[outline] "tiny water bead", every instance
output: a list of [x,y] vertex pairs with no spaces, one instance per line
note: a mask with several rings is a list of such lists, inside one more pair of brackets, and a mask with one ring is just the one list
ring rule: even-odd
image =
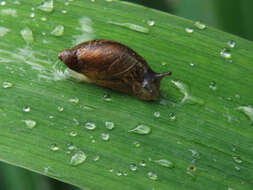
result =
[[155,25],[155,21],[153,20],[148,20],[147,23],[149,26],[154,26]]
[[194,67],[196,65],[192,62],[191,62],[188,64],[192,67]]
[[147,172],[149,173],[147,174],[150,179],[155,181],[158,180],[158,175],[150,171],[151,172]]
[[115,174],[118,176],[122,176],[122,172],[120,171],[119,171]]
[[33,33],[31,29],[27,27],[25,28],[24,29],[20,31],[20,33],[22,37],[27,44],[32,43],[34,40]]
[[149,33],[149,29],[145,27],[135,24],[129,23],[121,23],[112,21],[108,21],[107,23],[120,26],[133,30],[138,32],[145,33]]
[[253,124],[253,108],[250,106],[240,106],[236,108],[238,110],[242,112],[249,118],[250,122],[250,124]]
[[130,170],[132,171],[136,171],[137,169],[137,165],[135,164],[130,164]]
[[78,148],[76,146],[71,143],[67,145],[67,149],[71,151],[76,150]]
[[191,177],[195,179],[196,177],[195,173],[196,171],[196,167],[194,166],[190,166],[187,168],[187,172],[186,173],[191,176]]
[[145,167],[146,166],[146,162],[143,160],[138,164],[142,167]]
[[70,98],[68,101],[72,103],[76,103],[75,104],[79,103],[79,99],[75,97],[76,98]]
[[13,83],[6,81],[5,81],[2,83],[2,87],[6,89],[6,88],[10,88],[14,86]]
[[134,141],[133,144],[136,148],[138,148],[142,145],[137,141]]
[[96,128],[96,124],[92,122],[86,122],[85,125],[86,129],[89,130],[95,130]]
[[73,137],[74,137],[78,135],[79,134],[75,131],[72,131],[68,134]]
[[57,25],[51,32],[52,35],[57,36],[62,36],[64,32],[64,26],[62,25]]
[[234,190],[234,189],[230,187],[229,186],[227,190]]
[[25,106],[24,108],[23,106],[23,111],[26,112],[30,112],[30,110],[31,110],[29,106]]
[[109,94],[105,94],[103,97],[104,101],[108,102],[112,101],[112,99],[110,95]]
[[223,58],[228,59],[232,58],[231,57],[231,55],[230,50],[229,50],[225,48],[221,50],[220,54]]
[[28,128],[31,129],[32,129],[37,125],[36,121],[32,120],[23,120]]
[[194,26],[201,30],[203,30],[207,28],[207,26],[203,23],[199,21],[196,21],[194,24]]
[[99,155],[95,155],[97,156],[94,156],[93,161],[95,161],[95,162],[100,160],[100,156]]
[[47,21],[47,18],[46,17],[41,17],[41,21],[45,21],[43,22]]
[[187,33],[193,33],[194,31],[194,29],[192,28],[186,27],[185,30]]
[[54,151],[54,152],[59,150],[59,148],[56,144],[52,144],[50,147],[50,150]]
[[57,107],[57,108],[59,112],[63,112],[64,110],[64,108],[60,106]]
[[45,0],[39,7],[38,5],[38,9],[39,9],[45,12],[52,12],[54,8],[54,4],[53,0]]
[[110,121],[106,121],[105,123],[105,127],[109,130],[111,130],[115,127],[114,123]]
[[61,13],[66,14],[67,12],[67,10],[61,10]]
[[200,155],[198,151],[193,149],[189,149],[189,150],[192,154],[192,157],[195,159],[200,159]]
[[238,171],[242,170],[241,169],[239,166],[235,166],[235,170]]
[[110,134],[106,133],[102,133],[101,135],[101,139],[105,141],[109,141],[110,137]]
[[176,119],[176,115],[174,113],[170,113],[169,116],[170,121],[175,121]]
[[128,131],[128,132],[133,133],[144,135],[150,134],[151,132],[151,128],[149,126],[142,124],[140,125],[139,125],[135,128]]
[[234,163],[235,162],[239,164],[240,164],[244,161],[241,160],[239,156],[233,156]]
[[31,14],[30,12],[30,17],[33,18],[35,17],[35,13],[33,11]]
[[212,81],[209,86],[210,89],[215,90],[217,89],[216,84],[214,81]]
[[87,155],[82,151],[77,151],[77,152],[73,154],[70,160],[70,165],[75,166],[82,164],[87,158]]
[[157,118],[161,117],[160,116],[160,112],[154,112],[154,116]]
[[174,168],[175,167],[174,163],[170,161],[165,159],[160,159],[162,160],[155,160],[154,162],[159,165],[165,167],[170,168]]
[[236,42],[232,40],[229,40],[227,43],[228,47],[233,48],[236,46]]

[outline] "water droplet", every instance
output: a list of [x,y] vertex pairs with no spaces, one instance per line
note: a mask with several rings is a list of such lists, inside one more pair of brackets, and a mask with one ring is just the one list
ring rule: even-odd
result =
[[122,172],[120,171],[119,171],[115,174],[118,176],[122,176]]
[[20,33],[25,42],[29,44],[30,42],[31,44],[34,40],[33,33],[31,29],[27,27],[23,29],[23,31],[22,29]]
[[194,31],[194,29],[187,27],[186,26],[185,31],[188,33],[193,33]]
[[174,113],[170,113],[169,116],[170,121],[175,121],[176,119],[176,115]]
[[53,0],[48,0],[44,1],[39,7],[38,5],[38,9],[39,9],[45,12],[52,12],[54,7],[53,2]]
[[5,1],[1,1],[0,5],[1,3],[1,6],[5,6],[6,4],[6,2]]
[[237,95],[236,93],[235,98],[240,99],[240,95],[238,93]]
[[149,26],[154,26],[155,25],[155,21],[153,20],[148,20],[147,23]]
[[96,124],[92,122],[86,122],[85,125],[86,129],[91,130],[95,130],[96,126]]
[[188,64],[192,67],[194,67],[196,65],[192,62],[191,62]]
[[64,110],[64,108],[60,106],[57,107],[57,108],[59,112],[65,111]]
[[164,61],[160,64],[163,66],[167,65],[167,62],[164,62]]
[[174,168],[175,167],[174,163],[170,161],[165,159],[160,159],[162,160],[155,160],[154,162],[164,167],[170,168]]
[[35,17],[35,13],[33,11],[31,14],[30,12],[30,17],[33,18]]
[[210,89],[215,90],[217,89],[216,84],[214,81],[212,81],[209,86]]
[[47,18],[46,17],[41,17],[41,21],[45,21],[43,22],[47,21]]
[[2,83],[2,87],[5,88],[10,88],[14,86],[13,83],[5,81]]
[[105,123],[105,127],[109,130],[111,130],[115,127],[114,123],[110,121],[106,121]]
[[138,164],[142,167],[145,167],[146,166],[146,162],[143,160]]
[[158,180],[158,178],[157,174],[154,173],[150,171],[149,173],[148,171],[148,177],[152,180]]
[[132,171],[136,171],[137,169],[137,165],[135,164],[130,164],[130,170]]
[[186,173],[191,176],[191,177],[195,179],[196,177],[195,173],[196,171],[196,167],[194,166],[190,166],[187,168],[187,172]]
[[194,26],[201,30],[203,30],[207,28],[207,26],[199,21],[195,22]]
[[31,108],[30,110],[30,107],[26,106],[24,108],[23,106],[23,111],[26,112],[30,112]]
[[192,157],[196,159],[200,159],[200,155],[198,151],[196,150],[190,149],[188,150],[192,153]]
[[149,32],[149,29],[142,26],[130,23],[121,23],[112,21],[108,21],[107,23],[120,26],[133,30],[138,32],[147,33]]
[[114,171],[114,169],[109,169],[109,172],[113,173]]
[[105,99],[103,100],[108,102],[112,101],[111,96],[108,94],[106,94],[102,97]]
[[69,4],[69,2],[67,1],[63,3],[65,4],[63,5],[68,6]]
[[113,0],[104,0],[107,2],[113,2]]
[[230,48],[234,48],[236,46],[236,42],[232,40],[229,40],[227,44]]
[[62,36],[64,32],[64,26],[62,25],[57,25],[53,30],[52,32],[51,30],[51,34],[55,36]]
[[71,157],[70,161],[70,165],[75,166],[82,164],[87,158],[87,156],[83,151],[79,151],[77,152]]
[[128,132],[133,133],[144,135],[152,133],[151,132],[151,128],[149,126],[142,124],[140,125],[139,125],[135,128],[128,131]]
[[66,146],[68,146],[68,150],[72,151],[77,149],[77,147],[71,143]]
[[101,139],[105,141],[108,141],[110,138],[110,134],[106,133],[102,133],[101,135]]
[[123,173],[124,176],[128,176],[128,174],[125,170]]
[[90,106],[84,105],[80,105],[80,108],[86,110],[94,110],[95,108]]
[[235,166],[235,170],[240,171],[241,168],[239,166]]
[[136,148],[138,148],[142,145],[137,141],[134,141],[133,144]]
[[77,136],[78,133],[76,131],[72,131],[68,134],[73,137]]
[[231,57],[231,55],[230,50],[229,50],[225,48],[221,50],[220,55],[223,57],[227,59],[230,59]]
[[56,144],[52,144],[50,147],[51,150],[54,151],[58,151],[59,149],[59,148]]
[[90,0],[91,2],[95,2],[95,0]]
[[79,99],[77,98],[72,98],[68,100],[68,101],[72,103],[77,103],[75,104],[79,103]]
[[0,26],[0,37],[2,37],[7,34],[10,30],[7,28]]
[[234,163],[235,162],[239,164],[240,164],[244,161],[241,160],[239,156],[233,156]]
[[204,102],[201,98],[194,96],[190,95],[190,87],[184,83],[179,81],[176,81],[172,80],[171,82],[175,85],[184,96],[182,100],[181,99],[181,104],[187,103],[190,104],[198,104],[203,105],[204,103]]
[[97,161],[100,160],[100,156],[98,155],[96,155],[93,159],[93,161]]
[[37,124],[36,121],[32,120],[24,120],[24,121],[26,125],[29,129],[33,129],[36,125]]
[[244,113],[250,120],[250,124],[253,124],[253,108],[250,106],[241,106],[237,107],[237,109],[238,110]]
[[160,112],[154,112],[154,116],[157,118],[161,117],[160,116]]
[[234,189],[230,187],[229,186],[227,190],[234,190]]
[[67,10],[61,10],[61,13],[66,14],[67,12]]
[[96,141],[97,140],[93,139],[92,138],[91,143],[95,143]]
[[6,9],[2,9],[0,13],[2,15],[11,16],[16,17],[17,15],[17,13],[15,9],[7,8]]

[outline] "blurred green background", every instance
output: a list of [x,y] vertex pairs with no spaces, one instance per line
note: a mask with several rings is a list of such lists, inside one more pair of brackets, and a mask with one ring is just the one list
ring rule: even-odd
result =
[[[253,26],[252,22],[253,14],[252,7],[253,9],[253,0],[181,0],[121,0],[123,1],[127,1],[139,4],[166,12],[189,19],[197,21],[202,21],[208,25],[222,30],[242,37],[249,40],[253,41]],[[57,189],[70,190],[77,190],[80,189],[72,186],[29,171],[0,162],[0,177],[1,181],[0,185],[0,189],[11,190],[53,190]]]

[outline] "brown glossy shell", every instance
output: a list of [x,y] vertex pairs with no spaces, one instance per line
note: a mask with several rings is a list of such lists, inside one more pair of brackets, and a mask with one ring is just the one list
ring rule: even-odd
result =
[[[144,59],[140,56],[134,51],[128,47],[124,45],[114,41],[104,40],[94,40],[82,43],[71,49],[60,52],[58,56],[69,68],[83,74],[91,80],[92,82],[105,87],[132,95],[133,95],[143,100],[153,100],[157,98],[159,94],[159,90],[161,78],[166,75],[168,75],[171,73],[159,74],[153,72]],[[152,83],[150,90],[141,89],[147,86],[149,82]]]

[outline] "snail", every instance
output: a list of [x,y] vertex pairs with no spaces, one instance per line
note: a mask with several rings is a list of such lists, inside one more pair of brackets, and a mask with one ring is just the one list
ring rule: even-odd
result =
[[87,81],[107,88],[134,96],[141,100],[147,101],[156,100],[159,96],[160,83],[163,77],[171,74],[171,72],[157,73],[152,70],[144,59],[133,50],[126,46],[118,42],[107,40],[92,40],[80,44],[70,49],[62,51],[58,54],[58,58],[69,68],[85,76]]

